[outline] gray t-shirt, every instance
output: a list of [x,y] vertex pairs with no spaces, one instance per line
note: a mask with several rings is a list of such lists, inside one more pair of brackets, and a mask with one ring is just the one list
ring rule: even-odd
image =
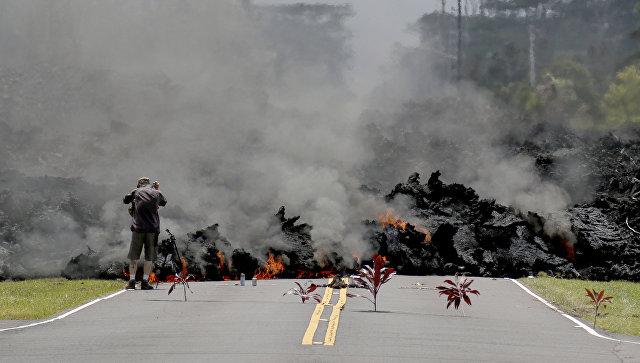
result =
[[132,221],[131,230],[137,232],[149,232],[160,233],[160,224],[158,212],[159,206],[165,206],[167,202],[162,193],[151,186],[143,186],[132,191],[124,197],[123,202],[128,204],[134,201],[135,209]]

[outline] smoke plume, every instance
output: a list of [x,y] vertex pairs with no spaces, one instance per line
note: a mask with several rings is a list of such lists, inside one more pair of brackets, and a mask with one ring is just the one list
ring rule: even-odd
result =
[[[88,249],[102,252],[104,260],[124,260],[129,240],[129,215],[121,201],[142,175],[158,181],[169,205],[161,210],[162,226],[177,235],[218,223],[221,232],[234,246],[259,253],[282,244],[278,233],[269,233],[271,217],[281,205],[310,225],[315,249],[331,248],[344,257],[373,254],[358,227],[387,208],[377,197],[360,192],[363,183],[384,190],[416,171],[425,174],[440,169],[445,180],[468,184],[485,197],[526,210],[548,212],[562,210],[570,200],[561,188],[538,179],[531,159],[514,156],[496,142],[516,129],[488,97],[469,85],[452,86],[435,74],[429,63],[437,62],[424,48],[406,49],[398,46],[378,85],[363,102],[350,87],[344,74],[351,65],[350,32],[345,23],[355,12],[349,5],[256,6],[249,1],[79,0],[12,0],[0,3],[0,125],[3,144],[0,167],[8,177],[0,185],[5,213],[12,200],[32,200],[34,205],[14,205],[15,213],[3,215],[3,239],[0,246],[0,272],[25,276],[56,274],[72,256]],[[11,233],[11,228],[28,219],[30,224]],[[10,180],[33,180],[29,187]],[[57,188],[47,185],[55,179]]]

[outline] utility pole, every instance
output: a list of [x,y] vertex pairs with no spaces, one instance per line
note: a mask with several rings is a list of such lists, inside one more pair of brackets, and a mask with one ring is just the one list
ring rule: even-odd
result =
[[458,9],[457,28],[458,32],[457,51],[457,81],[461,81],[462,52],[462,27],[461,25],[462,21],[462,17],[461,0],[458,0]]
[[535,56],[535,27],[533,21],[529,25],[529,40],[530,44],[529,49],[529,65],[530,69],[529,76],[530,85],[535,87],[536,81],[536,74],[535,65],[536,61]]

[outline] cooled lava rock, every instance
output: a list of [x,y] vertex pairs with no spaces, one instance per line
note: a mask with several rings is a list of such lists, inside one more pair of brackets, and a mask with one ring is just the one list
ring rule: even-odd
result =
[[385,198],[392,200],[400,195],[407,196],[416,215],[432,233],[431,242],[424,242],[424,234],[417,232],[415,227],[409,224],[405,229],[388,225],[374,237],[381,248],[379,253],[384,254],[400,274],[451,274],[457,272],[466,272],[472,275],[522,277],[542,271],[560,275],[575,275],[572,263],[566,256],[566,252],[553,247],[555,240],[538,232],[533,224],[513,209],[500,205],[491,200],[480,199],[474,190],[458,184],[447,185],[439,180],[440,173],[436,170],[425,185],[420,183],[420,176],[416,173],[409,177],[407,183],[399,184]]

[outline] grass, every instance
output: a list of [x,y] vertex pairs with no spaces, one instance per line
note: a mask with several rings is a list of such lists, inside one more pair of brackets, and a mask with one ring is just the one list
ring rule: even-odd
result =
[[610,332],[631,335],[640,336],[640,283],[621,281],[611,281],[607,282],[561,279],[543,276],[533,278],[524,278],[518,280],[533,289],[540,295],[560,309],[571,315],[579,317],[590,322],[593,327],[595,305],[587,295],[585,288],[594,289],[598,292],[605,290],[605,296],[613,296],[612,303],[606,303],[606,309],[601,305],[598,311],[597,326]]
[[124,283],[120,280],[69,280],[61,278],[46,278],[21,281],[8,281],[0,282],[0,319],[41,319],[49,317],[78,306],[97,298],[124,288]]

